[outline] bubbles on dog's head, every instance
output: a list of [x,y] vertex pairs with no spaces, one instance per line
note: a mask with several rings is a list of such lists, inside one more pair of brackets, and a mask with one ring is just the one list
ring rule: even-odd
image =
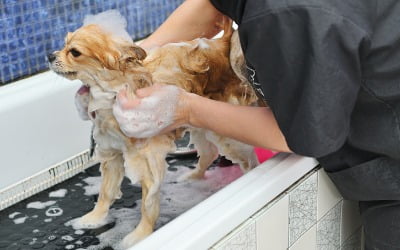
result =
[[[132,39],[126,30],[127,22],[125,18],[116,10],[109,10],[98,14],[86,16],[83,23],[83,29],[87,28],[94,25],[103,31],[108,37],[104,39],[111,41],[104,45],[108,48],[104,48],[98,51],[102,51],[101,58],[98,57],[106,68],[124,70],[129,67],[130,67],[138,61],[142,61],[146,56],[146,52],[142,49],[134,44]],[[89,28],[85,30],[87,36]]]
[[133,42],[131,37],[126,30],[127,24],[126,19],[116,10],[110,10],[94,15],[89,15],[85,17],[83,23],[83,27],[92,24],[97,25],[106,32],[109,33],[116,38],[121,38],[129,42]]

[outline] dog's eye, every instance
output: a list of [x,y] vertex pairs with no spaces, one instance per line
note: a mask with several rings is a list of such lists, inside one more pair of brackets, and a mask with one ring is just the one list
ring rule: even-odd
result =
[[81,54],[82,53],[77,50],[73,48],[69,51],[74,57],[79,57]]

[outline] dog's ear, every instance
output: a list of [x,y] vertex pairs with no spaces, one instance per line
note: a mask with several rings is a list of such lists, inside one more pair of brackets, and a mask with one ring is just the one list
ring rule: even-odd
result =
[[141,61],[145,59],[147,55],[145,51],[140,47],[136,45],[128,45],[130,46],[126,46],[123,50],[123,59],[127,59],[133,61],[131,60],[136,60]]
[[131,66],[135,65],[140,64],[141,61],[145,59],[147,55],[145,51],[140,47],[136,45],[128,45],[130,46],[125,46],[122,50],[122,54],[120,60],[119,59],[120,66],[120,70],[124,70]]
[[141,61],[145,59],[147,55],[145,51],[145,50],[138,46],[135,45],[130,48],[130,52],[131,51],[133,57],[136,57],[136,59]]

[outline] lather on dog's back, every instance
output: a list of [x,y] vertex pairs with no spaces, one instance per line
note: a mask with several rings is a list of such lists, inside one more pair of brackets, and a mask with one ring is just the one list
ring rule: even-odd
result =
[[[124,238],[120,247],[125,248],[131,246],[151,233],[159,214],[160,188],[165,172],[165,158],[167,153],[175,151],[174,141],[180,133],[173,132],[144,139],[129,138],[122,133],[111,111],[117,92],[127,87],[132,96],[136,90],[157,83],[175,85],[193,93],[217,100],[242,105],[253,105],[257,100],[251,88],[240,80],[231,68],[229,58],[232,29],[230,22],[225,22],[223,37],[215,40],[201,39],[162,46],[147,53],[132,42],[124,29],[126,24],[120,15],[113,10],[98,15],[91,19],[87,19],[83,27],[72,33],[67,34],[65,48],[52,54],[50,67],[53,71],[69,79],[80,79],[90,90],[88,114],[94,124],[94,135],[97,145],[95,153],[101,163],[102,181],[99,197],[94,209],[79,219],[77,224],[82,227],[97,227],[104,221],[114,200],[121,197],[120,185],[125,174],[134,183],[140,182],[142,188],[141,219],[135,230]],[[219,153],[239,164],[244,172],[259,164],[251,146],[201,129],[191,128],[191,141],[195,144],[200,158],[197,167],[186,178],[201,178],[209,165],[215,160]],[[107,18],[118,19],[121,25],[119,29],[96,21]]]

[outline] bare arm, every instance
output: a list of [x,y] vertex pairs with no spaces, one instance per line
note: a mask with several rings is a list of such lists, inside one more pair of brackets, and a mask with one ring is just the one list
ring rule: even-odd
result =
[[[274,116],[271,110],[265,107],[239,106],[213,100],[204,97],[189,93],[175,86],[170,85],[154,84],[156,85],[136,90],[136,99],[129,99],[125,91],[121,91],[118,95],[116,104],[114,108],[114,114],[125,134],[131,137],[141,138],[167,132],[180,127],[189,125],[195,127],[204,128],[215,132],[221,135],[233,138],[248,144],[282,152],[290,152],[284,136],[278,126]],[[147,98],[153,97],[152,107],[148,106]],[[131,110],[135,110],[135,116],[128,117]],[[158,127],[153,124],[163,124],[164,126]],[[148,118],[151,113],[151,120]]]
[[221,29],[216,24],[221,21],[223,15],[211,4],[209,0],[186,0],[181,4],[159,28],[151,35],[142,42],[140,46],[146,49],[163,45],[167,43],[192,40],[199,37],[203,37],[210,38],[217,34]]
[[230,137],[253,146],[257,146],[277,151],[286,152],[291,152],[271,110],[265,107],[261,107],[239,106],[217,101],[191,94],[187,94],[186,100],[188,109],[188,124],[192,126],[208,129],[224,136]]

